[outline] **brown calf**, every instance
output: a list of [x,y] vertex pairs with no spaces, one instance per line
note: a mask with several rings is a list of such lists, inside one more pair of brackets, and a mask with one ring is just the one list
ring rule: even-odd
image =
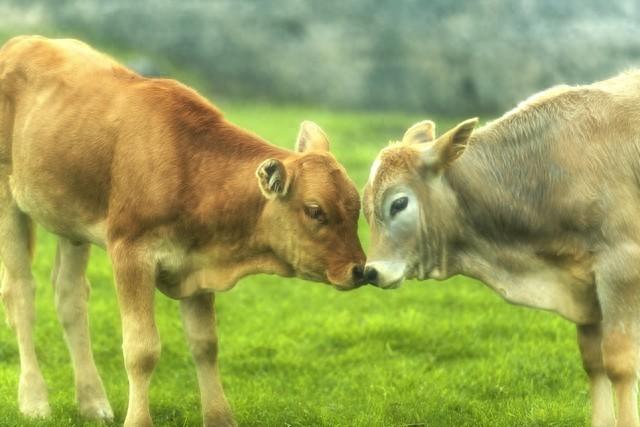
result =
[[350,289],[361,284],[364,255],[357,236],[358,193],[344,170],[330,154],[326,136],[315,123],[303,122],[294,153],[274,146],[226,121],[218,110],[192,90],[172,80],[144,78],[76,40],[50,40],[39,37],[18,37],[7,42],[0,52],[0,254],[3,263],[2,292],[8,322],[16,329],[21,357],[19,402],[22,413],[35,416],[49,414],[46,388],[36,360],[32,336],[35,287],[30,268],[34,220],[60,237],[53,278],[57,308],[74,364],[78,402],[84,416],[111,419],[112,413],[91,354],[87,315],[88,282],[84,276],[91,243],[106,247],[112,260],[122,320],[124,357],[129,381],[129,404],[125,425],[151,425],[148,391],[151,375],[161,351],[154,318],[154,289],[180,300],[184,326],[197,367],[205,425],[233,425],[233,419],[219,380],[212,292],[230,289],[241,277],[255,273],[271,273],[333,283],[337,289]]

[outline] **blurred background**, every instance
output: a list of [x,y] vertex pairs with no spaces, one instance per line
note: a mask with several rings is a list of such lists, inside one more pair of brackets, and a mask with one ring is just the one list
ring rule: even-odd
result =
[[519,0],[411,0],[395,1],[375,0],[325,1],[285,0],[273,1],[73,0],[4,0],[0,9],[1,27],[76,36],[116,49],[137,52],[129,64],[145,74],[165,74],[175,65],[190,71],[201,81],[201,89],[232,98],[374,110],[425,111],[444,114],[494,114],[510,108],[524,97],[556,83],[583,84],[615,74],[640,62],[640,3],[635,0]]

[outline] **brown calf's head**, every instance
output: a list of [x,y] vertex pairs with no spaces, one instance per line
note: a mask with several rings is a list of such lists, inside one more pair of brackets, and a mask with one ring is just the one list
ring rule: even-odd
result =
[[283,161],[275,159],[264,160],[256,172],[261,191],[268,200],[263,213],[263,218],[271,229],[273,239],[271,246],[278,257],[290,265],[298,276],[306,279],[331,283],[338,289],[344,290],[354,288],[362,284],[365,258],[357,233],[357,224],[360,208],[359,196],[355,186],[344,169],[329,152],[329,142],[325,134],[316,124],[307,121],[302,123],[296,145],[297,154]]
[[401,142],[394,143],[380,152],[373,164],[368,182],[365,187],[363,200],[365,216],[371,229],[371,246],[365,271],[366,281],[383,288],[394,288],[399,286],[404,278],[445,278],[446,253],[445,242],[455,224],[453,220],[455,213],[455,193],[443,180],[443,171],[462,154],[478,120],[470,119],[460,124],[440,137],[435,139],[435,124],[430,121],[419,122],[407,130]]

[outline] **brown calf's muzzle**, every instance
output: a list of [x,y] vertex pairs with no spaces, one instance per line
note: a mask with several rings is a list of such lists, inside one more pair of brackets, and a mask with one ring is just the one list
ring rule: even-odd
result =
[[332,285],[338,290],[350,290],[355,289],[365,284],[366,284],[364,273],[364,260],[361,262],[353,263],[349,263],[341,268],[337,274],[331,271],[327,271],[327,278]]
[[[352,290],[366,284],[364,274],[366,259],[364,252],[356,237],[357,247],[349,250],[347,256],[342,254],[335,258],[333,263],[330,261],[326,274],[328,281],[338,290]],[[346,258],[347,262],[343,262]]]

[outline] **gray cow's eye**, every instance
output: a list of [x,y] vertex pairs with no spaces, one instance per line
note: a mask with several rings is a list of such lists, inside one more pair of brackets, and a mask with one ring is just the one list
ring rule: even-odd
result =
[[399,212],[403,211],[407,206],[408,204],[408,198],[407,196],[403,196],[393,201],[390,207],[390,216],[393,217]]

